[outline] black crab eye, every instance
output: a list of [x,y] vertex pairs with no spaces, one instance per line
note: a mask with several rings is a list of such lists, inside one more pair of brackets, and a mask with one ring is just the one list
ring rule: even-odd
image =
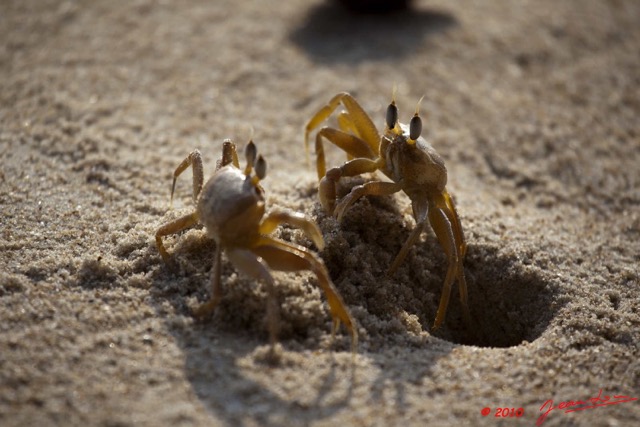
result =
[[386,124],[388,129],[394,129],[396,124],[398,120],[398,110],[395,104],[395,101],[391,101],[393,102],[388,106],[386,114]]
[[254,162],[256,158],[257,153],[257,149],[255,145],[252,140],[250,140],[245,149],[245,154],[246,160],[248,165],[252,165]]
[[255,162],[255,169],[257,177],[261,180],[265,178],[267,170],[267,164],[262,155],[259,155],[256,161]]
[[416,113],[412,118],[410,122],[410,130],[409,135],[410,139],[414,141],[418,139],[420,137],[422,130],[422,122],[420,116]]

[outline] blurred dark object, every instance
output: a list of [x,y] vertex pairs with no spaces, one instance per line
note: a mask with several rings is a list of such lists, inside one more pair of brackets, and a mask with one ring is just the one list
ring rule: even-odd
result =
[[412,0],[336,0],[349,10],[360,13],[384,13],[406,9],[411,1]]
[[[416,7],[418,2],[408,0],[388,1],[384,3],[394,4],[397,8],[397,3],[410,5],[405,10],[385,9],[389,12],[357,12],[349,10],[341,2],[347,3],[347,0],[329,0],[319,2],[309,8],[307,15],[300,20],[297,27],[290,32],[289,37],[292,42],[309,54],[311,58],[320,63],[330,63],[343,62],[355,64],[365,61],[395,61],[415,54],[416,45],[422,44],[426,37],[434,36],[458,24],[456,18],[447,12],[427,7]],[[351,3],[364,3],[366,0],[359,0]],[[377,4],[382,0],[371,0]]]

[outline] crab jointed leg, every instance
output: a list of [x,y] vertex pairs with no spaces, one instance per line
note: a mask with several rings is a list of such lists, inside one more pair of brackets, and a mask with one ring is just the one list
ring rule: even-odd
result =
[[159,252],[165,262],[170,263],[170,258],[168,253],[166,250],[162,241],[162,237],[169,235],[176,234],[197,224],[198,222],[198,217],[196,213],[191,213],[161,226],[155,234],[156,242]]
[[240,168],[237,154],[235,144],[228,139],[223,142],[223,151],[221,160],[217,163],[216,171],[223,167],[231,164],[237,168]]
[[263,258],[273,270],[290,271],[311,270],[316,276],[320,287],[323,291],[327,299],[331,315],[334,325],[334,329],[342,322],[345,326],[352,336],[352,349],[357,348],[357,331],[351,317],[346,308],[346,306],[331,281],[325,266],[318,258],[304,247],[277,240],[269,237],[263,236],[257,246],[253,248],[253,252]]
[[213,266],[211,270],[211,292],[210,299],[206,302],[202,304],[194,310],[195,317],[202,318],[210,316],[218,305],[222,298],[221,275],[221,257],[222,251],[221,247],[217,244]]
[[444,251],[448,258],[449,263],[445,281],[443,286],[441,298],[434,325],[436,329],[441,326],[445,316],[449,302],[452,285],[457,279],[458,283],[461,303],[465,320],[469,321],[470,317],[467,300],[467,288],[463,270],[463,262],[466,245],[460,238],[462,233],[456,211],[450,209],[446,196],[442,195],[439,197],[435,197],[432,201],[429,212],[429,219],[432,227]]
[[276,229],[278,225],[285,223],[301,229],[314,243],[319,250],[324,249],[324,241],[321,233],[317,225],[308,219],[303,215],[299,213],[292,213],[284,211],[275,211],[267,215],[262,221],[260,225],[260,234],[269,234]]
[[377,170],[379,163],[373,160],[365,158],[356,158],[345,163],[341,166],[330,169],[320,181],[319,188],[319,197],[324,209],[330,214],[334,213],[336,198],[336,187],[339,180],[342,177],[356,176],[368,172],[373,172]]
[[338,221],[341,221],[347,209],[356,201],[361,197],[370,195],[375,196],[383,196],[390,195],[402,190],[402,188],[399,184],[391,182],[375,181],[371,181],[364,184],[353,187],[349,194],[342,199],[336,207],[335,214]]
[[316,167],[319,180],[326,174],[326,167],[324,151],[322,140],[325,138],[346,152],[350,158],[375,158],[375,153],[364,140],[354,135],[332,128],[322,128],[317,134],[315,147],[317,158]]
[[203,166],[201,154],[198,150],[194,150],[184,159],[176,169],[173,175],[173,180],[171,194],[171,203],[172,205],[175,188],[177,178],[190,166],[192,166],[193,176],[193,200],[196,201],[202,188],[204,180],[203,175]]
[[325,161],[321,138],[324,137],[346,151],[349,157],[360,157],[375,158],[378,151],[379,134],[374,124],[364,110],[350,94],[344,92],[336,95],[310,119],[305,129],[305,146],[308,154],[308,143],[309,133],[327,119],[341,103],[346,108],[347,112],[339,114],[338,120],[341,130],[330,128],[323,128],[316,137],[317,166],[318,178],[324,177],[325,167]]
[[[201,191],[203,184],[203,171],[201,154],[198,150],[194,150],[181,162],[174,172],[171,194],[171,206],[173,203],[173,197],[177,178],[190,166],[192,166],[193,174],[193,200],[196,201]],[[158,229],[155,236],[158,249],[165,262],[169,263],[170,259],[162,241],[162,237],[169,235],[176,234],[197,224],[199,222],[197,211],[179,218],[169,223],[165,224]]]

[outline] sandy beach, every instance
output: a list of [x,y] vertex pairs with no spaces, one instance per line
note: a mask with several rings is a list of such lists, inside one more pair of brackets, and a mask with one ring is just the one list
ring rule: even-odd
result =
[[[640,426],[640,3],[632,1],[413,1],[407,10],[377,14],[350,13],[337,2],[293,0],[280,2],[191,0],[182,2],[139,0],[130,2],[30,0],[3,4],[0,14],[0,420],[2,426],[494,426]],[[394,86],[400,121],[409,122],[422,95],[423,135],[444,159],[448,173],[447,189],[455,199],[468,246],[465,265],[472,325],[465,324],[456,286],[443,327],[432,329],[447,269],[447,258],[429,226],[393,276],[385,273],[415,225],[406,193],[361,198],[339,223],[320,207],[313,146],[307,163],[303,126],[335,93],[349,91],[381,130]],[[263,184],[268,208],[301,212],[318,223],[326,244],[319,254],[357,324],[359,346],[354,356],[344,327],[331,340],[331,319],[326,300],[311,272],[274,272],[280,317],[278,363],[270,363],[265,289],[222,258],[223,299],[210,321],[195,321],[191,311],[210,296],[209,281],[216,245],[199,226],[164,240],[175,267],[163,263],[153,237],[160,225],[193,211],[191,170],[179,177],[170,209],[173,170],[195,148],[202,152],[206,178],[213,174],[226,137],[243,149],[251,137],[269,165]],[[318,251],[300,229],[281,225],[272,236]],[[343,197],[355,186],[383,176],[379,173],[343,179],[337,192]],[[345,153],[326,143],[328,166],[344,163]],[[335,115],[325,123],[336,128]]]

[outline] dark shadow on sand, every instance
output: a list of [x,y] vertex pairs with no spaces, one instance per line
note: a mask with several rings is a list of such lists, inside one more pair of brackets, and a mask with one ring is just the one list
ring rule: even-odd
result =
[[458,23],[450,13],[436,10],[411,8],[380,14],[363,14],[350,11],[332,2],[325,2],[311,9],[298,27],[289,34],[290,40],[302,49],[315,61],[321,63],[359,63],[365,61],[398,60],[411,55],[415,48],[423,43],[426,37],[442,32]]
[[[191,321],[192,309],[187,301],[195,297],[200,303],[207,300],[209,288],[209,279],[215,243],[206,237],[202,230],[183,233],[171,241],[171,253],[175,264],[172,268],[161,262],[151,273],[152,282],[151,299],[160,316],[165,316],[167,328],[183,352],[185,375],[202,405],[224,425],[231,426],[259,425],[268,426],[290,425],[305,426],[330,418],[350,405],[356,371],[349,369],[346,378],[343,364],[334,359],[334,350],[349,349],[349,336],[340,333],[333,348],[320,350],[320,344],[303,335],[309,331],[289,326],[286,310],[280,309],[281,328],[276,360],[270,359],[266,319],[266,294],[254,291],[262,286],[238,273],[223,256],[223,300],[211,319]],[[326,357],[311,381],[317,385],[311,397],[306,389],[289,399],[283,397],[276,383],[272,388],[252,378],[251,371],[266,371],[276,376],[278,371],[294,371],[304,369],[299,358],[290,356],[297,351],[311,351],[316,358],[319,352]],[[287,298],[287,290],[280,286],[278,293],[279,303]],[[171,304],[174,315],[167,317],[166,304]],[[340,388],[342,394],[336,397],[335,389]],[[243,363],[255,364],[247,368]],[[351,385],[344,388],[345,381]]]

